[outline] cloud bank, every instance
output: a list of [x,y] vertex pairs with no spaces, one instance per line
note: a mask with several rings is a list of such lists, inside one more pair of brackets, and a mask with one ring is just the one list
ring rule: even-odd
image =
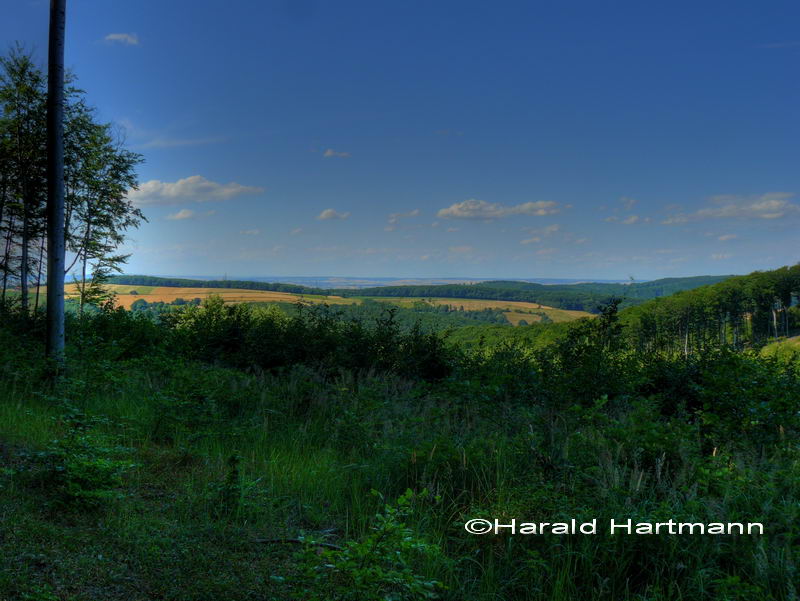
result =
[[715,196],[710,199],[712,206],[700,209],[692,213],[680,213],[672,215],[661,223],[667,224],[677,224],[710,219],[764,219],[768,220],[777,219],[793,214],[800,214],[800,205],[789,201],[795,194],[783,192],[774,192],[756,196],[746,196],[725,195]]
[[262,193],[264,189],[260,187],[246,186],[233,182],[222,184],[209,180],[199,174],[172,182],[165,182],[158,180],[152,180],[142,183],[138,190],[128,190],[128,199],[137,206],[163,206],[179,204],[189,202],[198,202],[225,201],[242,195]]
[[517,215],[543,216],[559,213],[560,209],[555,201],[544,201],[528,202],[516,205],[508,206],[498,203],[492,203],[482,200],[471,199],[455,203],[438,211],[437,216],[441,218],[452,219],[468,219],[489,220],[502,218]]

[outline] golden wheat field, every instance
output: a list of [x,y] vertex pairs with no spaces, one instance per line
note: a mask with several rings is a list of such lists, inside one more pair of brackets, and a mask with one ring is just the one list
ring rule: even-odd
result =
[[[220,296],[227,303],[294,303],[300,301],[315,303],[340,304],[354,304],[362,302],[363,298],[347,298],[336,296],[302,295],[280,292],[239,289],[168,287],[161,287],[109,284],[105,287],[115,295],[117,305],[129,309],[135,300],[144,299],[149,303],[158,302],[170,303],[179,298],[189,301],[196,298],[204,299],[212,295]],[[535,323],[541,320],[541,313],[545,314],[554,322],[571,321],[592,315],[588,312],[559,309],[531,302],[473,299],[445,298],[423,298],[404,297],[398,298],[376,297],[363,297],[377,301],[407,307],[421,301],[437,306],[448,305],[468,311],[477,311],[487,309],[501,309],[511,325],[517,326],[523,320],[529,324]],[[76,284],[67,284],[64,289],[68,298],[77,298],[78,290]]]
[[[239,289],[201,288],[171,287],[155,287],[107,284],[106,288],[115,294],[117,305],[129,309],[135,300],[144,299],[149,303],[160,302],[170,303],[179,298],[189,301],[195,298],[204,299],[212,295],[220,296],[226,303],[284,302],[293,303],[300,301],[315,302],[325,302],[329,304],[350,304],[357,301],[336,296],[328,296],[300,295],[280,292]],[[65,292],[68,298],[77,298],[77,285],[70,284],[65,287]]]
[[444,298],[413,298],[407,297],[399,298],[371,297],[375,301],[388,302],[402,306],[411,306],[416,302],[423,301],[436,306],[449,305],[457,308],[462,307],[466,311],[475,311],[487,309],[499,309],[503,310],[508,321],[516,326],[520,320],[524,320],[528,323],[535,323],[542,318],[535,313],[545,313],[554,322],[561,322],[572,321],[584,317],[589,317],[593,314],[582,311],[558,309],[537,303],[518,301],[511,301],[476,299]]

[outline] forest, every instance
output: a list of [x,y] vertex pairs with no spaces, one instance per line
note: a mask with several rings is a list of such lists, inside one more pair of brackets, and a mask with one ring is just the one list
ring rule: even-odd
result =
[[563,284],[542,284],[513,281],[490,281],[473,284],[452,284],[429,286],[387,286],[361,289],[357,292],[341,290],[335,292],[344,296],[355,294],[369,296],[468,298],[534,302],[557,308],[598,313],[611,298],[621,298],[624,306],[637,304],[645,300],[722,281],[730,276],[698,276],[685,278],[668,278],[646,282],[634,282],[627,284],[593,283]]
[[[280,284],[282,292],[454,298],[452,305],[393,308],[374,300],[347,307],[227,303],[219,296],[152,304],[142,297],[130,311],[116,305],[105,284],[162,285],[166,280],[137,276],[114,278],[126,265],[120,245],[145,216],[127,199],[141,157],[129,151],[95,115],[71,75],[66,128],[67,241],[79,294],[67,316],[64,363],[46,355],[46,319],[40,294],[45,257],[44,79],[28,55],[17,48],[0,61],[0,229],[3,286],[0,298],[0,599],[28,601],[150,600],[449,601],[706,601],[797,601],[800,552],[800,265],[731,277],[658,280],[641,284],[552,286],[507,282],[470,285],[326,291]],[[548,523],[623,520],[652,523],[762,523],[763,533],[691,535],[469,534],[464,525],[475,519]],[[460,311],[456,298],[527,300],[564,308],[590,308],[595,315],[568,323],[503,326],[499,310]],[[170,286],[241,286],[244,282],[170,281]]]

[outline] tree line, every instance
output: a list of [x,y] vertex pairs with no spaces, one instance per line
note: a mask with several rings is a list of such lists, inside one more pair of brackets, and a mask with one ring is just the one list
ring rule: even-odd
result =
[[620,314],[628,337],[640,350],[674,352],[686,355],[703,351],[713,346],[727,346],[737,349],[764,344],[772,339],[791,336],[800,328],[800,309],[797,305],[800,294],[800,263],[769,271],[759,271],[743,276],[735,276],[716,284],[652,300],[644,304],[626,309]]
[[[47,264],[46,219],[47,187],[47,126],[46,121],[47,79],[30,54],[18,45],[0,59],[0,280],[0,303],[18,301],[23,311],[37,310],[44,301],[41,294]],[[125,149],[111,124],[100,123],[73,75],[66,77],[64,115],[64,155],[66,272],[75,275],[81,306],[102,294],[102,283],[126,261],[127,255],[117,253],[127,229],[138,226],[146,217],[127,198],[127,191],[137,185],[136,167],[143,161],[141,155]]]
[[238,280],[205,280],[138,275],[116,275],[109,278],[108,283],[136,286],[172,287],[199,288],[228,289],[240,289],[281,292],[296,294],[330,295],[334,292],[328,289],[316,288],[295,284],[262,282]]

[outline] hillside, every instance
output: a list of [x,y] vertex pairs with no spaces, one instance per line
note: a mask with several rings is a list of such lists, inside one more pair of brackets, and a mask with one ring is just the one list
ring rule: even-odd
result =
[[630,342],[643,349],[688,353],[725,344],[738,349],[760,346],[774,339],[795,335],[800,327],[800,308],[797,300],[800,293],[800,263],[769,271],[759,271],[743,276],[736,276],[715,284],[679,292],[669,296],[650,300],[643,304],[624,310],[620,316]]
[[[514,326],[541,322],[566,322],[591,315],[585,312],[557,309],[534,303],[467,299],[434,299],[370,297],[343,297],[335,295],[297,294],[273,291],[232,288],[135,285],[114,283],[105,285],[105,290],[114,295],[115,305],[128,309],[165,309],[164,305],[179,306],[188,303],[196,304],[212,296],[219,296],[225,303],[276,304],[283,305],[284,310],[291,312],[293,303],[324,304],[338,307],[338,311],[354,318],[375,318],[389,306],[395,307],[403,323],[410,326],[416,319],[422,321],[428,330],[443,329],[451,326],[455,327],[482,322],[497,323]],[[69,284],[65,288],[68,299],[78,300],[79,296],[77,284]],[[369,304],[371,308],[364,310],[355,307]]]
[[[595,312],[612,298],[620,298],[624,300],[623,306],[630,306],[645,300],[722,281],[732,276],[700,276],[685,278],[669,278],[650,282],[629,284],[587,283],[552,285],[513,281],[492,281],[473,284],[430,286],[391,286],[361,289],[358,294],[372,296],[431,297],[489,299],[539,303],[562,309]],[[343,295],[353,294],[345,291],[338,291]]]
[[403,286],[384,286],[357,289],[341,288],[322,289],[289,284],[227,280],[195,280],[147,276],[126,275],[111,277],[110,283],[125,285],[252,290],[269,291],[308,295],[326,295],[346,297],[387,297],[448,298],[510,301],[545,305],[551,308],[594,313],[612,298],[622,298],[626,307],[645,300],[722,281],[732,276],[704,276],[681,278],[666,278],[649,282],[625,284],[589,283],[549,285],[515,281],[491,281],[474,284],[419,285]]

